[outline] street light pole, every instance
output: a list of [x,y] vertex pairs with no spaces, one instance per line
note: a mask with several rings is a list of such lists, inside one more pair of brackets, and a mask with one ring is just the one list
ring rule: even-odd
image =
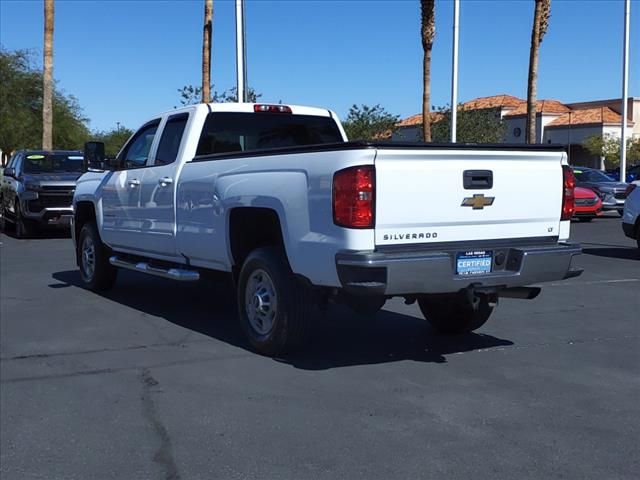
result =
[[457,101],[458,75],[458,49],[459,27],[459,0],[454,0],[453,27],[453,42],[452,65],[452,80],[451,103],[451,143],[456,143],[457,131],[457,107],[458,99]]
[[622,116],[621,135],[620,166],[620,182],[625,182],[626,178],[626,144],[627,114],[628,104],[627,100],[628,94],[628,65],[629,35],[630,5],[630,0],[624,0],[624,26],[623,49],[623,68],[622,91]]
[[246,91],[246,60],[245,39],[244,28],[245,24],[244,19],[244,0],[236,0],[235,4],[236,8],[236,55],[237,77],[237,99],[238,103],[246,102],[247,98]]

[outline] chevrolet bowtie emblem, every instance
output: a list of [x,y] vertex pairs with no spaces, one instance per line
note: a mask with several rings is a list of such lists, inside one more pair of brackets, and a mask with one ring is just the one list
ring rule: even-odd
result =
[[485,197],[484,194],[474,194],[473,197],[465,197],[461,205],[462,206],[471,207],[475,210],[478,209],[482,209],[486,206],[490,206],[493,204],[495,197]]

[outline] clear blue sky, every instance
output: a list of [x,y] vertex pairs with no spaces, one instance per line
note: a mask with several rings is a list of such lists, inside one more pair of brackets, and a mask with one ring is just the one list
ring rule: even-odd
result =
[[[392,113],[405,117],[421,111],[422,56],[418,0],[288,1],[247,0],[246,11],[249,84],[267,101],[332,107],[343,119],[352,104],[380,104]],[[133,129],[150,116],[180,104],[177,89],[186,84],[200,85],[203,0],[134,1],[88,1],[56,0],[54,47],[54,76],[60,88],[78,98],[93,129],[114,129],[117,122]],[[538,89],[539,98],[552,98],[567,102],[620,97],[623,6],[622,0],[553,0],[551,23],[542,45]],[[459,98],[462,102],[475,97],[506,93],[525,98],[533,0],[488,1],[461,0]],[[0,0],[0,43],[7,49],[32,49],[41,65],[43,28],[43,0]],[[214,0],[214,29],[212,79],[219,91],[235,86],[234,2]],[[450,97],[452,2],[436,1],[437,34],[434,46],[432,70],[432,99],[435,106],[448,104]],[[640,1],[631,1],[631,24],[630,96],[640,96]]]

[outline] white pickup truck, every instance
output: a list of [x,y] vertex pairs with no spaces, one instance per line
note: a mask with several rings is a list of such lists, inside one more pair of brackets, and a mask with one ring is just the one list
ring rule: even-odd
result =
[[[573,177],[562,147],[410,144],[349,142],[335,114],[329,110],[296,106],[253,104],[201,104],[164,112],[141,126],[105,170],[90,169],[79,179],[74,198],[73,237],[82,280],[89,289],[102,290],[112,287],[119,267],[182,281],[196,281],[209,270],[229,272],[235,280],[239,318],[251,345],[262,354],[277,355],[302,345],[321,307],[329,301],[345,303],[360,311],[376,312],[388,298],[399,296],[417,304],[434,329],[452,334],[472,331],[485,323],[500,297],[533,298],[539,293],[538,283],[566,279],[582,273],[570,265],[581,247],[568,242],[573,205]],[[84,158],[101,160],[100,143],[89,144]]]

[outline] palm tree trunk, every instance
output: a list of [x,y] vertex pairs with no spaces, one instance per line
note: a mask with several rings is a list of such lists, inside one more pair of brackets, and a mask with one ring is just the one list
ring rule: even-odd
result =
[[431,104],[430,97],[431,54],[435,35],[435,0],[421,0],[421,37],[424,54],[423,61],[423,106],[422,110],[423,122],[423,139],[426,143],[431,141],[431,127],[430,108]]
[[53,94],[53,43],[54,21],[54,0],[44,0],[44,16],[45,20],[44,31],[44,61],[43,84],[43,98],[42,117],[43,121],[42,138],[42,148],[45,150],[53,150],[52,137],[53,110],[52,106]]
[[210,84],[211,86],[210,75],[211,52],[212,36],[213,1],[214,0],[205,0],[205,8],[203,34],[202,63],[202,103],[209,103],[211,100]]
[[429,49],[424,51],[423,67],[423,79],[424,83],[422,112],[423,118],[423,142],[431,142],[432,138],[431,133],[431,128],[430,107],[431,103],[430,98],[430,84],[431,62],[431,49]]
[[534,18],[532,30],[530,52],[528,80],[527,97],[526,141],[530,144],[536,143],[537,138],[536,131],[536,119],[537,81],[538,71],[539,49],[543,37],[547,30],[550,14],[550,0],[535,0]]

